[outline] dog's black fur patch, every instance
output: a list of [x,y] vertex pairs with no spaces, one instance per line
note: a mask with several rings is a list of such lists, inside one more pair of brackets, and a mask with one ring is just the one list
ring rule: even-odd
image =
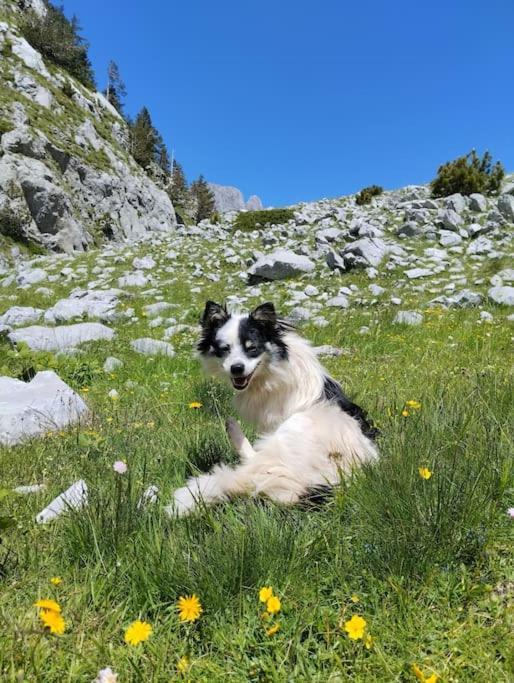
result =
[[212,301],[208,301],[200,321],[202,328],[202,333],[200,339],[197,344],[197,350],[203,354],[207,354],[212,347],[216,356],[221,357],[223,354],[216,341],[216,333],[219,328],[229,320],[230,316],[225,305],[220,305]]
[[357,420],[364,435],[371,440],[375,440],[380,433],[378,429],[374,427],[372,422],[368,417],[365,411],[359,406],[349,400],[344,393],[340,385],[330,377],[326,376],[324,381],[323,398],[338,405],[342,410]]
[[[276,349],[279,359],[284,360],[288,359],[288,349],[286,344],[283,339],[283,336],[286,331],[286,326],[281,320],[277,318],[273,304],[268,302],[259,306],[251,312],[248,318],[243,318],[240,323],[239,330],[239,336],[241,343],[246,355],[251,358],[256,358],[266,351],[266,344],[270,344]],[[248,342],[255,348],[247,350]]]

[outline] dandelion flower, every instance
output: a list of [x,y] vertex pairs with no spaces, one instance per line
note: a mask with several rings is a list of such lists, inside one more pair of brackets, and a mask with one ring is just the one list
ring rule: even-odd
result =
[[194,594],[190,596],[181,596],[177,603],[177,608],[179,612],[179,619],[183,622],[193,622],[198,619],[203,611],[201,604],[197,596]]
[[142,642],[146,641],[151,635],[153,630],[151,624],[139,620],[135,620],[126,630],[124,637],[125,642],[130,645],[135,646]]
[[416,410],[420,410],[422,406],[421,402],[417,400],[409,400],[407,401],[406,402],[406,406],[409,408]]
[[62,582],[62,578],[60,577],[55,576],[55,577],[50,578],[50,583],[51,583],[56,586],[60,584]]
[[365,641],[365,645],[366,649],[370,650],[372,648],[373,644],[373,638],[370,633],[366,637]]
[[350,599],[353,603],[357,603],[360,602],[360,598],[355,594],[353,594]]
[[203,404],[200,402],[199,402],[193,401],[195,402],[190,402],[188,407],[190,408],[188,409],[194,409],[198,410],[198,409],[202,408]]
[[55,601],[51,599],[40,599],[33,604],[42,610],[55,612],[56,613],[60,613],[61,609],[60,605]]
[[432,473],[429,468],[425,467],[419,467],[418,470],[420,477],[426,480],[430,479],[432,475]]
[[412,673],[415,675],[416,679],[422,683],[437,683],[439,676],[436,674],[432,674],[428,677],[426,677],[422,670],[414,663],[411,667]]
[[271,628],[266,629],[266,633],[268,636],[272,636],[278,632],[280,628],[280,624],[278,623],[277,623],[270,627]]
[[52,634],[61,635],[65,632],[65,621],[60,613],[52,610],[42,610],[39,615],[40,619],[44,624],[49,629]]
[[119,474],[123,474],[127,472],[128,468],[127,464],[123,461],[122,460],[118,460],[113,463],[112,467],[115,472]]
[[181,656],[177,664],[177,669],[178,673],[182,674],[186,673],[190,665],[190,662],[187,656]]
[[105,668],[99,671],[97,677],[93,683],[117,683],[118,679],[118,674],[113,671],[110,667]]
[[272,595],[273,596],[269,597],[266,603],[266,608],[269,614],[274,614],[278,613],[281,609],[281,603],[280,599],[276,596]]
[[402,412],[402,416],[406,417],[410,414],[408,410],[404,409]]
[[259,598],[260,602],[265,603],[273,596],[273,590],[271,586],[265,586],[260,589],[259,594]]
[[350,620],[346,621],[344,625],[344,629],[348,634],[349,638],[353,640],[358,640],[363,638],[366,626],[366,622],[364,618],[358,615],[354,615]]

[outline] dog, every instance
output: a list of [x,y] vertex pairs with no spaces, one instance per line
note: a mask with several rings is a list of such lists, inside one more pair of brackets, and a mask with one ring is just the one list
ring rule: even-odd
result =
[[292,326],[278,316],[272,303],[263,303],[249,313],[231,313],[224,306],[208,300],[201,319],[201,334],[197,349],[206,373],[229,381],[235,392],[235,405],[243,419],[255,425],[262,435],[252,446],[235,420],[226,421],[228,436],[240,459],[240,464],[234,467],[222,464],[214,467],[209,473],[190,478],[184,487],[175,491],[172,504],[166,508],[167,514],[182,516],[203,505],[209,505],[238,496],[264,496],[278,503],[288,505],[297,503],[311,491],[336,484],[355,467],[378,458],[378,451],[374,442],[378,432],[363,410],[345,396],[340,386],[320,363],[311,344],[299,335]]

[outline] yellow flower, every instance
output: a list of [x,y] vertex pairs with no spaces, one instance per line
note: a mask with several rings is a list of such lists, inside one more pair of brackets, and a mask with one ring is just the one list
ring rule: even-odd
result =
[[50,578],[50,583],[51,583],[56,586],[60,584],[62,582],[62,578],[57,576],[55,577]]
[[360,598],[355,594],[353,594],[350,599],[354,603],[358,603],[360,600]]
[[40,618],[44,625],[49,629],[52,634],[61,635],[65,632],[65,621],[60,613],[52,610],[43,609],[40,613]]
[[426,480],[430,479],[432,475],[432,472],[426,467],[419,467],[418,470],[420,477],[421,477]]
[[423,683],[437,683],[439,677],[437,674],[433,674],[428,677],[426,677],[422,670],[415,663],[411,665],[411,669],[417,680]]
[[280,625],[281,624],[277,623],[276,624],[267,629],[266,630],[266,634],[269,636],[271,636],[275,634],[279,631],[280,627]]
[[201,604],[197,596],[193,594],[190,596],[181,596],[177,603],[177,608],[179,612],[179,619],[183,622],[193,622],[198,619],[203,611]]
[[190,662],[187,656],[181,656],[177,664],[177,671],[181,674],[185,673],[188,669],[190,665]]
[[260,602],[265,603],[273,596],[273,590],[271,586],[265,586],[260,589],[259,594],[259,598]]
[[279,612],[281,608],[281,603],[280,599],[276,596],[272,595],[273,596],[269,597],[266,603],[266,607],[267,611],[271,614],[274,614]]
[[406,406],[415,410],[420,410],[422,405],[420,401],[416,400],[410,400],[406,401]]
[[373,644],[373,637],[369,633],[366,637],[365,642],[365,646],[368,650],[372,648]]
[[410,414],[408,410],[404,409],[402,412],[402,416],[406,417]]
[[203,404],[200,402],[190,402],[189,404],[189,408],[192,409],[198,409],[202,408]]
[[124,637],[125,642],[130,645],[135,646],[142,642],[146,641],[150,636],[153,630],[151,625],[149,623],[138,620],[136,620],[127,628]]
[[344,630],[347,632],[350,639],[354,640],[363,639],[364,633],[366,627],[366,623],[365,619],[358,615],[354,615],[353,617],[344,624]]
[[61,613],[61,608],[59,604],[55,601],[51,599],[42,599],[35,602],[34,606],[46,611],[51,611],[57,613]]

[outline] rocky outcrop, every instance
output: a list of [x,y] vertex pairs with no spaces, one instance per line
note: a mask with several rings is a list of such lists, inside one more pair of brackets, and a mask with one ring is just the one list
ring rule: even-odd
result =
[[230,186],[225,186],[213,183],[209,183],[209,187],[214,196],[215,202],[215,209],[220,213],[226,213],[231,211],[256,210],[260,210],[264,207],[259,197],[255,195],[251,196],[246,203],[242,193],[238,188]]
[[[10,22],[0,22],[0,83],[4,99],[11,103],[2,108],[2,126],[0,136],[0,232],[22,242],[32,242],[53,250],[68,252],[86,249],[104,240],[145,237],[148,233],[172,231],[176,226],[175,213],[168,194],[138,166],[128,152],[128,131],[126,123],[103,95],[88,90],[64,71],[47,68],[42,57],[21,35],[16,27],[18,5],[3,1]],[[38,0],[26,0],[24,6],[40,13],[45,11],[44,4]]]

